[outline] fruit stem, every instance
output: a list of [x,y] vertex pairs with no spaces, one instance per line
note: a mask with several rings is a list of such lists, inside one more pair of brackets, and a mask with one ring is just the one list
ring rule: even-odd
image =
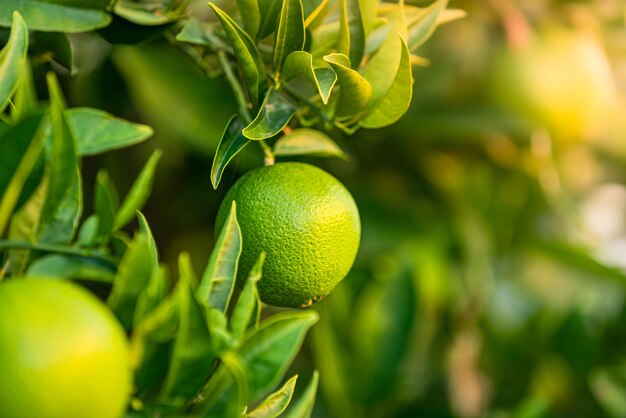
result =
[[274,164],[275,162],[275,157],[271,148],[264,140],[260,140],[258,141],[264,153],[264,165],[266,166],[270,166]]

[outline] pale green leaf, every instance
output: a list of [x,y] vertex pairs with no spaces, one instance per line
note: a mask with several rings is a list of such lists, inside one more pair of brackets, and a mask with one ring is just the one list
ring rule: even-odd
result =
[[379,128],[393,124],[406,113],[410,105],[412,96],[412,83],[413,85],[411,62],[408,48],[404,41],[400,38],[402,46],[402,55],[399,67],[393,81],[386,95],[376,104],[371,113],[366,116],[362,122],[364,127],[369,128]]
[[311,379],[305,390],[295,404],[291,405],[288,410],[283,416],[285,418],[310,418],[315,404],[319,378],[319,374],[317,370],[315,370]]
[[[24,69],[28,47],[28,29],[20,14],[16,11],[12,13],[12,23],[9,40],[0,53],[0,112],[5,109],[16,90],[19,82],[21,78],[21,74]],[[0,11],[3,5],[0,2]],[[7,13],[10,17],[11,14]]]
[[265,399],[252,411],[246,414],[246,418],[275,418],[281,415],[285,410],[289,404],[293,395],[298,375],[295,375],[287,381],[280,389],[271,394]]
[[294,130],[288,134],[281,137],[274,145],[274,153],[277,157],[294,156],[301,156],[305,155],[327,157],[337,157],[347,161],[347,156],[335,142],[325,134],[317,130],[306,128],[300,128]]
[[247,138],[242,134],[243,125],[235,114],[228,122],[220,140],[218,147],[213,160],[211,171],[211,181],[214,189],[217,189],[225,168],[230,162],[251,140]]
[[304,18],[301,0],[283,0],[282,5],[278,29],[275,40],[273,65],[276,71],[279,71],[286,57],[293,52],[302,50],[304,46],[305,38]]
[[179,11],[174,8],[168,7],[170,2],[156,2],[150,1],[144,2],[140,2],[133,0],[117,0],[113,8],[114,13],[133,23],[146,26],[152,26],[163,25],[177,20],[185,16],[183,11]]
[[333,88],[337,80],[337,74],[330,68],[322,67],[318,68],[314,68],[312,55],[305,51],[297,51],[290,54],[286,59],[283,68],[282,77],[285,82],[297,77],[302,77],[315,86],[324,104],[327,104]]
[[361,8],[358,0],[341,0],[340,27],[338,47],[338,51],[349,57],[353,68],[359,68],[364,52],[366,35],[361,14]]
[[139,230],[146,238],[148,242],[150,248],[152,265],[154,269],[159,268],[159,262],[158,251],[157,246],[150,227],[144,215],[143,215],[138,209],[136,213],[138,222]]
[[431,37],[439,23],[438,21],[439,17],[446,8],[449,0],[438,0],[426,8],[421,10],[409,19],[407,19],[408,31],[408,46],[410,51],[414,51],[426,42]]
[[330,64],[337,74],[339,86],[341,87],[340,96],[337,107],[338,107],[337,114],[341,116],[358,114],[366,108],[372,96],[372,87],[368,81],[356,71],[350,68],[350,61],[348,57],[342,54],[333,53],[324,57],[324,60]]
[[270,89],[267,94],[263,103],[256,117],[249,125],[244,128],[242,132],[245,137],[254,140],[259,140],[269,138],[275,135],[279,132],[287,125],[298,109],[297,105],[288,97],[283,93],[274,89]]
[[177,34],[176,39],[177,41],[200,45],[211,46],[213,41],[207,36],[207,28],[206,23],[202,22],[195,17],[192,16],[185,24],[180,32]]
[[62,255],[49,255],[38,259],[31,264],[27,272],[28,275],[42,277],[62,277],[67,279],[84,280],[107,283],[112,283],[115,276],[115,267],[96,259]]
[[214,308],[221,312],[226,312],[232,295],[237,275],[238,262],[242,249],[242,236],[241,231],[237,222],[236,211],[236,204],[233,200],[230,213],[221,231],[204,273],[197,291],[197,297],[205,306]]
[[330,0],[302,0],[303,7],[305,19],[305,28],[311,28],[315,26],[316,22],[320,22],[325,13],[330,2]]
[[104,27],[111,22],[111,15],[104,10],[110,0],[64,1],[59,0],[6,0],[0,2],[0,26],[7,27],[11,26],[11,16],[14,11],[19,12],[28,23],[29,29],[50,32],[59,32],[72,33],[88,31]]
[[119,229],[123,227],[135,217],[136,211],[141,209],[146,202],[151,192],[157,165],[162,153],[160,150],[155,150],[146,163],[124,199],[116,216],[114,225],[114,229]]

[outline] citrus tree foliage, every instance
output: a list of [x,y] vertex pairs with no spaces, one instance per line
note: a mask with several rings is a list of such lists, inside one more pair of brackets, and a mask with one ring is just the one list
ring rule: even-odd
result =
[[[205,5],[201,19],[188,13],[189,0],[138,1],[130,0],[17,0],[0,3],[0,25],[7,30],[0,58],[0,278],[31,276],[72,279],[104,290],[107,304],[130,335],[134,386],[127,417],[310,417],[319,380],[315,373],[297,401],[291,402],[297,375],[283,382],[287,369],[297,353],[309,328],[318,320],[315,311],[287,311],[262,318],[257,283],[262,277],[264,256],[260,256],[239,293],[234,291],[242,240],[234,203],[203,273],[195,272],[188,254],[181,253],[177,267],[163,265],[147,219],[140,212],[149,197],[161,151],[155,150],[123,197],[105,170],[97,173],[92,200],[86,203],[83,194],[82,158],[138,144],[153,135],[152,129],[93,108],[69,108],[54,71],[41,78],[41,57],[53,60],[52,68],[72,75],[77,71],[75,51],[68,34],[94,31],[111,43],[132,43],[161,36],[188,54],[211,77],[218,77],[231,88],[239,109],[226,125],[215,155],[210,179],[216,188],[226,166],[248,143],[257,142],[264,150],[267,165],[277,156],[308,155],[347,158],[326,132],[336,128],[350,134],[360,128],[379,128],[395,122],[405,113],[411,100],[412,62],[424,62],[414,51],[430,37],[436,26],[459,15],[446,10],[446,0],[439,0],[425,8],[368,0],[244,0]],[[44,86],[48,101],[38,98]]]

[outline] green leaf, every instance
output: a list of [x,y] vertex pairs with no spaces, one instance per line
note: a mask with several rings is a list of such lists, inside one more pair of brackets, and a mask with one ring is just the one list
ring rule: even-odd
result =
[[278,17],[282,7],[282,0],[258,0],[259,8],[261,15],[261,20],[259,30],[257,36],[258,39],[263,39],[267,37],[275,31],[278,21]]
[[97,175],[96,180],[94,206],[95,212],[98,217],[98,228],[96,236],[100,238],[106,237],[112,232],[116,213],[119,205],[119,198],[117,192],[106,171],[102,170]]
[[162,154],[161,150],[155,150],[145,165],[123,201],[115,219],[114,229],[119,229],[123,227],[135,217],[136,211],[141,209],[146,202],[151,192],[157,164]]
[[593,371],[589,380],[589,385],[591,390],[605,412],[612,418],[616,418],[623,417],[626,412],[626,367],[623,362],[608,367],[604,367]]
[[150,248],[152,265],[155,269],[159,267],[159,262],[158,251],[157,246],[150,227],[144,215],[139,211],[137,211],[137,218],[138,222],[139,230],[146,238],[148,242]]
[[332,157],[337,157],[347,161],[347,156],[335,142],[325,134],[317,130],[306,128],[300,128],[294,130],[290,133],[279,138],[274,145],[274,154],[279,157],[307,155],[311,156]]
[[269,138],[275,135],[279,132],[287,125],[298,109],[297,105],[283,93],[274,89],[270,89],[267,94],[263,103],[256,117],[249,125],[244,128],[242,132],[245,137],[254,140],[259,140]]
[[43,161],[40,155],[44,145],[44,137],[41,127],[42,114],[35,114],[19,122],[10,128],[0,136],[0,180],[0,236],[2,236],[11,216],[34,192],[41,181],[43,173]]
[[48,163],[49,167],[49,181],[46,199],[43,206],[37,234],[42,242],[69,243],[73,237],[79,221],[82,210],[82,182],[78,166],[76,150],[76,142],[63,111],[64,107],[64,99],[54,73],[48,73],[47,78],[50,95],[50,111],[52,122],[52,144]]
[[300,0],[284,0],[282,5],[278,29],[275,40],[273,66],[276,71],[280,71],[283,63],[287,56],[293,52],[303,50],[305,39],[305,32],[303,10],[302,5]]
[[402,54],[400,64],[392,84],[384,97],[379,101],[370,114],[365,117],[362,122],[364,127],[369,128],[379,128],[393,124],[405,114],[410,106],[412,95],[412,83],[413,85],[411,62],[408,48],[403,39],[400,38],[402,46]]
[[211,181],[214,189],[218,188],[224,169],[230,162],[251,140],[247,138],[242,134],[242,124],[235,114],[229,121],[223,133],[213,160],[211,171]]
[[239,351],[250,373],[250,399],[255,400],[267,393],[281,380],[298,352],[308,329],[319,319],[316,311],[308,311],[298,311],[275,314],[264,321],[261,325],[244,343]]
[[25,59],[24,64],[21,70],[22,74],[12,101],[14,105],[11,110],[11,118],[13,122],[16,123],[27,116],[37,112],[39,109],[39,105],[31,67],[29,62]]
[[310,418],[315,404],[319,378],[319,374],[317,370],[315,370],[309,383],[297,402],[290,407],[286,414],[283,415],[284,418]]
[[129,21],[140,25],[151,26],[163,25],[177,20],[185,16],[183,12],[169,7],[169,2],[157,2],[151,1],[139,2],[135,0],[117,0],[114,4],[113,10],[115,14]]
[[372,33],[376,26],[377,20],[378,4],[378,0],[358,0],[359,8],[361,15],[365,38],[366,38]]
[[350,68],[350,61],[348,57],[342,54],[333,53],[324,57],[324,60],[330,64],[336,72],[341,89],[337,113],[340,116],[348,116],[358,114],[366,108],[372,95],[372,87],[368,81],[356,71]]
[[133,327],[136,327],[160,305],[168,289],[168,276],[166,268],[153,265],[151,276],[146,287],[141,292],[138,298],[133,318]]
[[338,46],[338,51],[348,56],[353,68],[359,68],[364,53],[366,36],[362,18],[360,5],[358,0],[341,0],[340,27]]
[[180,42],[185,42],[198,45],[212,46],[212,41],[207,35],[207,28],[206,23],[202,22],[195,17],[192,16],[185,24],[180,32],[176,35],[176,40]]
[[110,0],[89,0],[79,1],[57,0],[12,0],[0,2],[0,26],[7,27],[11,26],[11,16],[14,11],[19,12],[28,23],[29,29],[39,31],[72,33],[89,31],[106,26],[111,22],[111,16],[104,10]]
[[283,67],[282,78],[285,82],[297,77],[302,77],[315,86],[324,104],[327,104],[333,88],[337,80],[337,74],[330,68],[324,67],[314,68],[312,55],[308,52],[304,51],[297,51],[290,54],[286,59]]
[[30,49],[31,56],[40,54],[50,58],[48,59],[67,70],[70,74],[74,75],[74,63],[72,47],[67,35],[65,33],[49,32],[39,32],[34,35],[34,42]]
[[245,284],[230,317],[229,325],[233,339],[238,343],[242,341],[250,325],[255,323],[260,314],[261,305],[257,287],[257,282],[262,278],[262,269],[265,259],[265,253],[262,252],[249,273]]
[[64,111],[65,116],[77,140],[77,151],[79,156],[87,156],[94,155],[140,143],[153,135],[153,131],[149,126],[133,123],[116,117],[106,112],[100,110],[88,108],[75,108]]
[[431,37],[439,23],[438,19],[445,10],[449,0],[438,0],[415,15],[409,20],[407,20],[408,30],[408,46],[410,51],[414,51],[426,42]]
[[[202,416],[206,418],[238,418],[242,417],[248,398],[248,380],[247,371],[242,358],[235,352],[227,351],[220,356],[221,364],[213,375],[204,389],[201,398],[202,402],[195,406],[196,410],[203,411]],[[227,395],[220,398],[223,394]]]
[[214,4],[209,3],[219,19],[228,40],[232,47],[250,95],[250,99],[254,105],[258,104],[260,85],[264,80],[265,71],[261,57],[254,43],[248,34],[242,29],[223,11]]
[[205,306],[214,308],[221,312],[226,312],[232,295],[237,275],[238,262],[242,249],[242,236],[240,228],[237,221],[236,212],[236,204],[233,200],[230,213],[221,231],[204,273],[197,291],[197,295],[199,299]]
[[[5,109],[16,90],[21,77],[21,73],[24,69],[28,47],[28,29],[19,12],[13,11],[12,16],[11,32],[8,42],[0,52],[0,112]],[[3,4],[0,3],[0,21],[2,21],[3,14],[1,13]],[[8,11],[6,18],[12,14]],[[5,7],[9,5],[4,3]]]
[[108,298],[107,302],[111,308],[116,314],[125,328],[129,328],[133,321],[136,306],[139,298],[143,290],[148,284],[152,275],[152,264],[150,259],[151,255],[150,248],[147,239],[139,232],[135,237],[121,260],[118,272],[115,278],[111,292]]
[[161,392],[161,399],[175,399],[180,398],[186,402],[192,398],[202,387],[206,382],[214,363],[216,356],[212,349],[209,331],[203,308],[194,297],[192,289],[195,279],[188,276],[189,268],[181,265],[179,271],[179,285],[181,289],[178,293],[180,298],[179,307],[179,324],[173,346],[168,374]]
[[80,257],[60,255],[49,255],[38,259],[31,264],[27,272],[28,275],[42,277],[61,277],[69,279],[84,280],[107,283],[112,283],[115,276],[115,269],[110,265],[96,259]]
[[388,16],[387,33],[383,43],[369,60],[361,72],[363,76],[371,85],[372,92],[371,97],[371,106],[374,106],[387,95],[394,81],[393,75],[397,74],[403,54],[402,40],[407,40],[407,29],[404,12],[404,8],[401,2],[396,9]]
[[331,0],[303,0],[302,3],[304,12],[305,20],[305,28],[308,28],[314,26],[314,22],[319,21],[321,17],[327,9],[327,7]]
[[237,0],[238,6],[245,31],[249,34],[251,38],[255,38],[258,32],[260,26],[261,20],[261,14],[258,2],[257,0]]
[[248,418],[275,418],[282,414],[289,404],[292,398],[298,375],[295,375],[287,381],[280,389],[270,395],[259,405],[253,410],[245,415]]

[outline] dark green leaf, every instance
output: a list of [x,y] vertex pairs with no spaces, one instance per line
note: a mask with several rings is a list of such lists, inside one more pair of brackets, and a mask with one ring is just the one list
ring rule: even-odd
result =
[[14,11],[18,11],[28,23],[29,29],[50,32],[61,32],[70,33],[83,32],[103,27],[110,23],[112,17],[104,10],[110,0],[94,0],[74,1],[52,0],[12,0],[0,2],[0,26],[7,27],[11,26],[11,16]]
[[0,236],[2,236],[12,214],[16,210],[31,196],[41,181],[43,173],[43,162],[41,155],[44,143],[44,136],[40,127],[42,118],[41,114],[31,116],[19,122],[0,136],[0,180]]
[[366,35],[362,17],[360,4],[359,0],[341,0],[340,30],[338,48],[339,52],[344,54],[349,57],[353,68],[359,68],[364,53],[365,45],[365,39]]
[[75,135],[77,142],[77,151],[79,155],[84,156],[94,155],[140,143],[153,135],[153,131],[149,126],[133,123],[116,117],[106,112],[100,110],[88,108],[75,108],[64,111],[69,125]]
[[203,389],[202,402],[196,405],[196,410],[202,411],[202,416],[206,418],[240,418],[247,402],[248,398],[248,379],[247,372],[243,360],[237,353],[228,351],[223,353],[220,357],[222,364],[211,377],[206,387]]
[[256,117],[249,125],[244,128],[242,132],[245,137],[254,140],[259,140],[269,138],[275,135],[285,127],[298,109],[297,105],[288,97],[283,93],[274,89],[270,89],[267,94],[263,103]]
[[31,264],[27,272],[29,275],[41,277],[61,277],[69,279],[86,280],[107,283],[112,283],[115,275],[115,269],[110,265],[96,259],[70,256],[60,255],[48,255],[37,260]]
[[254,43],[247,33],[242,29],[223,11],[214,4],[209,3],[215,12],[223,28],[227,38],[233,49],[236,58],[250,94],[250,98],[254,105],[258,103],[260,85],[263,81],[265,72],[261,57]]
[[14,124],[16,123],[28,115],[38,112],[39,105],[31,67],[29,61],[25,60],[24,65],[21,70],[22,74],[12,101],[14,105],[11,110],[11,118]]
[[284,418],[310,418],[315,404],[319,378],[319,374],[317,370],[315,370],[311,379],[305,390],[295,404],[292,404],[284,416]]
[[298,375],[295,375],[287,381],[280,389],[270,395],[265,399],[252,411],[246,414],[246,418],[275,418],[282,414],[290,403],[294,390]]
[[230,161],[251,141],[242,134],[242,124],[235,114],[229,121],[220,140],[217,150],[214,157],[211,172],[211,181],[214,189],[217,189],[225,168]]
[[143,290],[148,284],[152,275],[151,251],[147,239],[139,232],[132,241],[120,263],[119,269],[114,281],[112,289],[107,301],[112,310],[116,313],[122,324],[128,329],[132,323],[135,312],[135,308],[139,298]]
[[236,203],[233,201],[230,213],[221,231],[204,273],[197,291],[197,295],[199,299],[205,306],[213,308],[221,312],[226,312],[232,295],[237,275],[238,262],[242,249],[242,238],[241,231],[237,222],[236,211]]
[[337,74],[330,68],[324,67],[314,68],[313,63],[313,58],[310,53],[303,51],[297,51],[292,53],[286,58],[283,69],[282,76],[283,81],[287,82],[296,77],[302,77],[315,86],[324,104],[327,104],[333,88],[337,80]]
[[281,10],[282,2],[281,0],[258,0],[259,8],[261,15],[261,20],[259,30],[257,37],[259,39],[263,39],[267,37],[275,31],[278,23],[278,17]]
[[192,289],[195,279],[186,275],[190,271],[187,266],[180,269],[179,282],[180,290],[178,294],[180,298],[179,307],[179,325],[174,342],[168,374],[161,392],[162,399],[175,399],[180,398],[185,402],[191,399],[202,387],[206,382],[216,357],[212,350],[211,341],[204,310],[195,298]]
[[392,84],[386,94],[376,105],[370,114],[363,119],[363,126],[367,128],[380,128],[394,123],[402,116],[406,113],[410,105],[412,96],[412,72],[409,51],[401,37],[402,53],[400,64]]
[[[11,7],[5,2],[0,3],[0,23],[6,19],[11,26],[11,33],[8,41],[0,53],[0,111],[4,110],[8,104],[11,97],[15,92],[21,77],[21,73],[24,69],[28,47],[28,29],[21,15],[16,11],[15,7]],[[7,16],[3,15],[2,10],[3,6],[11,8],[11,12],[7,11],[5,12]]]
[[347,156],[332,139],[323,133],[317,130],[306,128],[299,128],[281,137],[274,145],[274,154],[277,156],[296,156],[303,155],[329,157],[336,157],[347,160]]
[[312,26],[314,22],[321,20],[320,18],[324,13],[327,9],[330,0],[302,0],[303,7],[305,19],[305,27],[308,28]]
[[305,38],[304,18],[301,0],[284,0],[282,5],[278,29],[275,40],[273,65],[276,71],[279,71],[286,57],[293,52],[302,50],[304,46]]
[[178,20],[184,16],[183,11],[171,10],[168,6],[168,2],[160,2],[147,1],[143,2],[134,0],[117,0],[113,8],[114,13],[129,21],[140,25],[151,26],[156,26],[166,24]]
[[260,26],[261,20],[261,14],[257,0],[237,0],[238,8],[239,8],[245,31],[249,34],[251,38],[255,38],[258,32]]
[[64,100],[57,80],[53,73],[49,73],[47,78],[50,95],[50,111],[52,122],[52,144],[48,163],[49,167],[49,181],[46,199],[42,211],[37,234],[42,242],[68,243],[72,240],[79,221],[82,210],[82,182],[78,166],[75,140],[64,113]]
[[164,298],[168,288],[168,278],[167,271],[164,267],[158,266],[153,266],[152,273],[147,285],[141,292],[138,298],[133,318],[133,327],[137,327],[147,317],[160,305]]
[[245,284],[230,317],[229,324],[233,339],[238,343],[242,341],[250,325],[255,323],[256,318],[258,318],[261,305],[257,287],[257,282],[262,278],[262,269],[265,259],[265,253],[262,252],[249,273]]
[[44,54],[50,57],[49,59],[64,68],[73,75],[74,73],[73,56],[72,47],[67,35],[63,33],[47,32],[38,32],[34,38],[34,44],[32,45],[30,50],[31,54]]
[[123,227],[135,217],[136,211],[141,209],[147,200],[151,192],[157,164],[162,154],[161,150],[155,150],[145,165],[126,196],[121,205],[119,210],[116,215],[114,228],[118,229]]
[[98,220],[98,224],[97,237],[102,238],[107,236],[112,232],[116,213],[119,205],[119,198],[117,192],[106,171],[103,170],[98,173],[96,178],[95,197],[94,207]]
[[348,57],[342,54],[333,53],[324,57],[324,60],[330,64],[337,74],[339,85],[341,88],[337,111],[340,116],[357,114],[366,108],[372,96],[372,87],[368,81],[356,71],[350,68],[350,61]]

